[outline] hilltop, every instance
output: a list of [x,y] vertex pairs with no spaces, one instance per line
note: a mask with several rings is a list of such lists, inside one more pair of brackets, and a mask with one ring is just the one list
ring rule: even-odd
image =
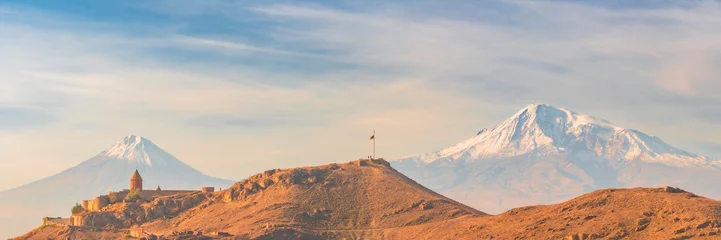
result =
[[488,215],[447,198],[427,189],[396,171],[383,159],[354,161],[350,163],[267,171],[235,184],[230,188],[213,193],[192,193],[161,197],[149,202],[114,204],[100,211],[85,214],[90,220],[80,227],[45,226],[17,239],[78,238],[115,239],[132,232],[139,233],[145,232],[171,239],[176,238],[202,239],[207,238],[247,239],[327,239],[350,238],[427,239],[512,239],[516,238],[547,239],[687,239],[693,237],[717,237],[721,230],[721,202],[709,199],[672,187],[660,188],[608,189],[595,191],[559,204],[518,208],[495,216]]
[[[264,228],[266,224],[272,226],[316,230],[345,230],[394,228],[446,220],[468,215],[480,216],[485,214],[440,195],[420,185],[394,170],[384,159],[360,160],[349,163],[283,170],[270,170],[238,183],[212,199],[217,204],[210,204],[202,211],[206,214],[186,214],[167,222],[156,222],[143,226],[153,232],[159,232],[171,226],[184,230],[239,232],[250,232]],[[224,219],[217,222],[207,221],[210,219]],[[228,221],[233,221],[232,226],[228,226]],[[197,228],[202,223],[202,229]]]

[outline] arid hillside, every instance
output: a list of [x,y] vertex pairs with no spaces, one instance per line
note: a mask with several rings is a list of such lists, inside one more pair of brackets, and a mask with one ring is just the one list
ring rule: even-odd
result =
[[234,184],[231,188],[211,194],[186,194],[159,198],[147,203],[121,203],[112,205],[98,212],[85,213],[83,226],[65,231],[74,232],[90,229],[116,231],[122,236],[122,229],[138,229],[159,236],[167,236],[177,232],[227,233],[243,238],[285,233],[290,230],[314,236],[329,237],[359,230],[388,229],[445,221],[465,216],[482,216],[487,215],[429,190],[394,170],[384,159],[371,160],[359,160],[348,163],[282,170],[270,170]]
[[418,184],[391,168],[385,160],[356,160],[350,163],[281,170],[271,170],[237,183],[233,187],[211,194],[185,194],[160,198],[144,203],[121,203],[112,205],[98,212],[84,213],[84,226],[44,226],[18,239],[60,239],[71,238],[114,239],[131,236],[158,237],[162,239],[393,239],[684,239],[696,238],[715,239],[721,238],[721,202],[705,198],[674,188],[648,188],[599,190],[560,204],[519,208],[495,216],[487,215],[435,193]]
[[434,222],[440,222],[464,216],[481,216],[485,214],[435,193],[418,184],[392,169],[386,161],[381,160],[360,160],[345,164],[334,164],[317,167],[300,168],[285,170],[271,170],[251,177],[218,194],[198,208],[166,221],[155,221],[141,226],[148,231],[159,234],[167,234],[172,232],[165,229],[211,232],[249,233],[253,236],[266,232],[266,226],[269,230],[288,228],[317,233],[366,229],[383,229],[396,228]]
[[694,195],[679,189],[668,187],[661,188],[607,189],[593,192],[560,204],[513,209],[500,215],[462,219],[455,219],[442,223],[434,223],[414,226],[385,234],[387,238],[413,239],[591,239],[721,239],[721,202]]

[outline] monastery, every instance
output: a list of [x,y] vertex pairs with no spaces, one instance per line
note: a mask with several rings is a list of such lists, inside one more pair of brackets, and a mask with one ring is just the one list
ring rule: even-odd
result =
[[[201,190],[162,190],[159,185],[155,190],[143,190],[143,180],[137,169],[130,178],[130,184],[129,188],[118,192],[114,192],[114,196],[112,200],[110,195],[102,195],[90,200],[83,200],[81,204],[84,211],[92,212],[93,211],[98,211],[111,204],[125,201],[126,196],[132,192],[137,191],[141,200],[145,201],[149,201],[161,196],[166,196],[184,193],[191,193],[195,192],[210,193],[214,192],[214,187],[202,187]],[[43,218],[43,225],[54,224],[76,226],[82,225],[82,216],[74,215],[69,218]]]

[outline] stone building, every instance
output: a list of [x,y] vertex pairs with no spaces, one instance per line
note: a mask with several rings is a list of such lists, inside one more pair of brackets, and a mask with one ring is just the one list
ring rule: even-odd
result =
[[214,192],[214,187],[205,187],[201,188],[202,193],[210,193]]
[[[166,196],[184,193],[202,192],[204,194],[214,193],[214,187],[203,187],[199,190],[161,190],[160,185],[154,190],[142,190],[143,180],[137,169],[130,178],[130,188],[114,193],[113,199],[108,195],[102,195],[90,200],[82,200],[81,206],[86,211],[99,211],[109,205],[115,203],[112,201],[123,201],[130,192],[138,190],[141,200],[148,201],[161,196]],[[43,226],[49,225],[68,226],[80,226],[84,225],[84,215],[80,214],[74,214],[69,218],[53,218],[47,217],[43,218]]]
[[[115,201],[123,201],[127,195],[136,190],[139,191],[140,198],[143,200],[151,200],[160,196],[166,196],[184,193],[200,192],[205,193],[214,193],[214,187],[204,187],[200,190],[161,190],[160,185],[154,190],[143,190],[143,180],[137,169],[130,178],[129,188],[115,193]],[[108,195],[102,195],[90,200],[83,200],[81,205],[85,211],[98,211],[113,203]]]
[[142,191],[142,186],[143,180],[139,173],[137,168],[131,177],[130,181],[130,185],[129,189],[132,191],[133,190],[139,189],[138,190]]

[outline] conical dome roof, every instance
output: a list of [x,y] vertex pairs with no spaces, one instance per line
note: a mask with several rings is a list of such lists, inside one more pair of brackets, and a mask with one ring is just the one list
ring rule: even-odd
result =
[[130,180],[133,181],[142,181],[142,178],[139,173],[137,169],[136,169]]

